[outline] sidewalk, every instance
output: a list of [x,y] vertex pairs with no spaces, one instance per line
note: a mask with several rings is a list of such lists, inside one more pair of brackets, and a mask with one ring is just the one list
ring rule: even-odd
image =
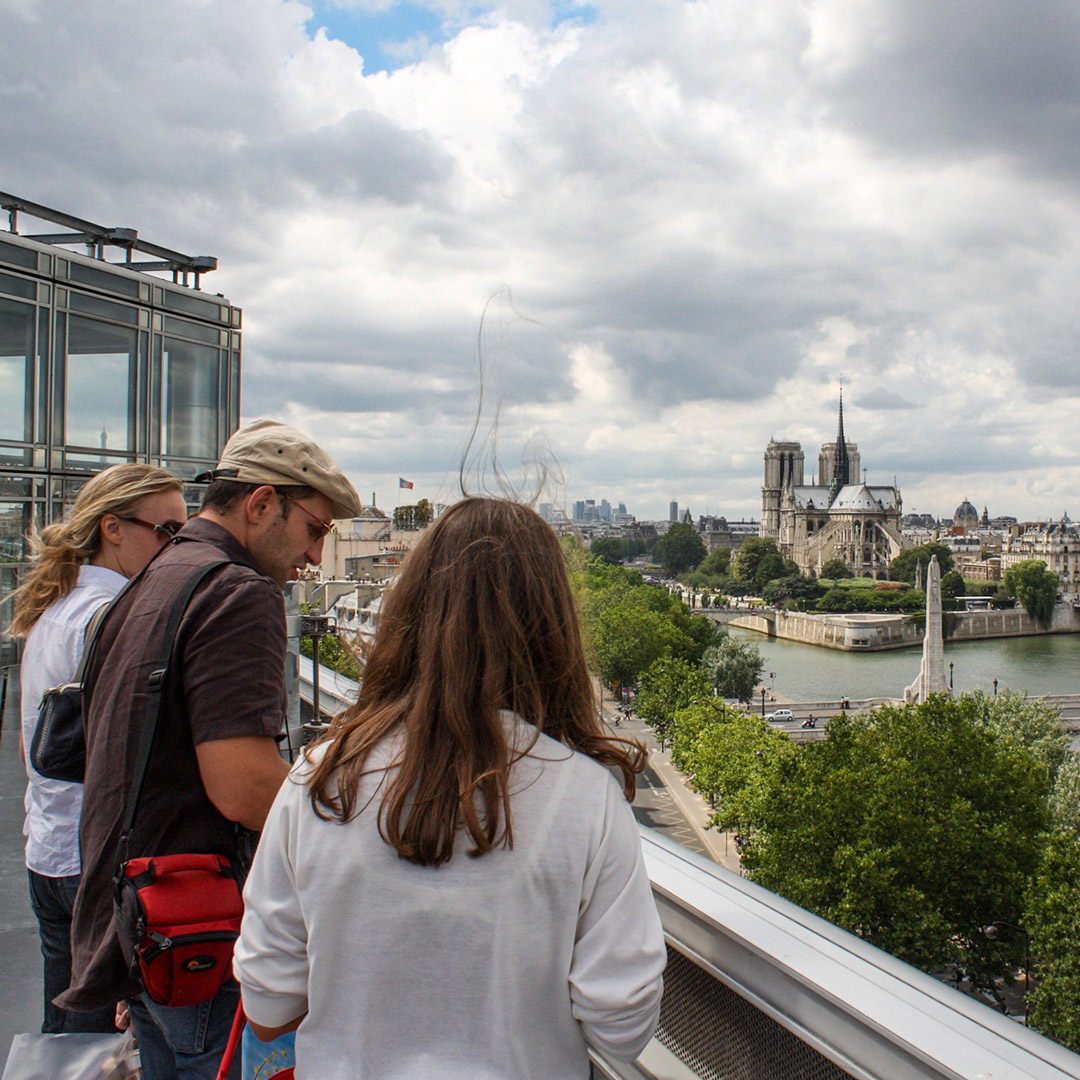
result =
[[[621,720],[616,732],[632,736],[642,742],[647,747],[649,766],[661,781],[710,857],[716,862],[735,873],[741,873],[733,834],[725,834],[706,827],[712,812],[707,802],[689,786],[686,778],[671,762],[670,751],[661,749],[652,731],[645,722],[633,715],[628,721]],[[603,716],[613,728],[616,715],[615,702],[605,695],[603,702]]]

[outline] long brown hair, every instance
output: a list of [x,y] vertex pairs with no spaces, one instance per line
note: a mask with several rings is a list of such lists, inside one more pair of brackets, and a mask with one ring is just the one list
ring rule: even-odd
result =
[[318,816],[346,821],[357,814],[357,792],[369,753],[385,736],[401,729],[404,748],[382,787],[378,831],[406,860],[433,867],[451,859],[459,827],[467,831],[474,857],[514,841],[510,810],[510,769],[527,750],[512,746],[498,712],[508,709],[557,741],[621,772],[626,799],[633,799],[636,775],[645,767],[644,750],[638,743],[613,736],[599,719],[562,552],[551,528],[529,507],[504,499],[468,498],[445,511],[409,554],[397,580],[386,593],[358,701],[335,722],[323,755],[307,778],[313,807]]
[[169,491],[183,491],[183,484],[176,476],[164,469],[146,464],[124,463],[107,468],[90,479],[80,489],[65,520],[50,524],[40,532],[32,529],[28,537],[32,553],[32,566],[23,584],[13,593],[14,613],[11,629],[14,636],[25,636],[48,607],[68,594],[76,585],[80,567],[94,557],[101,548],[100,522],[105,515],[129,516],[139,501],[149,496]]

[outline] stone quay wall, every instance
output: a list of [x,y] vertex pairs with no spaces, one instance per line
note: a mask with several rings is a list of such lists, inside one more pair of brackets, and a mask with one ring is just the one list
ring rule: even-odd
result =
[[[846,651],[879,651],[917,646],[922,643],[923,629],[910,615],[881,615],[813,614],[763,610],[731,619],[731,625],[753,630],[771,636]],[[1069,604],[1058,604],[1049,629],[1044,628],[1023,609],[943,613],[944,640],[959,641],[1080,632],[1080,614]]]

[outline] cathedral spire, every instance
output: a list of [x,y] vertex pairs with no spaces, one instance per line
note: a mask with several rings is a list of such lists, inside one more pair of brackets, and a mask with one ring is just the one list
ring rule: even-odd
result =
[[841,488],[850,483],[849,470],[849,462],[843,420],[842,381],[839,396],[838,426],[834,462],[834,473],[829,495],[829,501],[830,507],[835,500]]

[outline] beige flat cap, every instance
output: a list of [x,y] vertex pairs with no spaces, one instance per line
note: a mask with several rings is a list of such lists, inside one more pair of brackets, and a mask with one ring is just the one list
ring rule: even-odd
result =
[[217,467],[210,473],[196,479],[226,479],[244,483],[279,485],[304,485],[312,488],[332,501],[334,518],[353,518],[361,513],[362,503],[354,487],[329,455],[299,430],[280,422],[268,419],[258,419],[238,429],[228,441]]

